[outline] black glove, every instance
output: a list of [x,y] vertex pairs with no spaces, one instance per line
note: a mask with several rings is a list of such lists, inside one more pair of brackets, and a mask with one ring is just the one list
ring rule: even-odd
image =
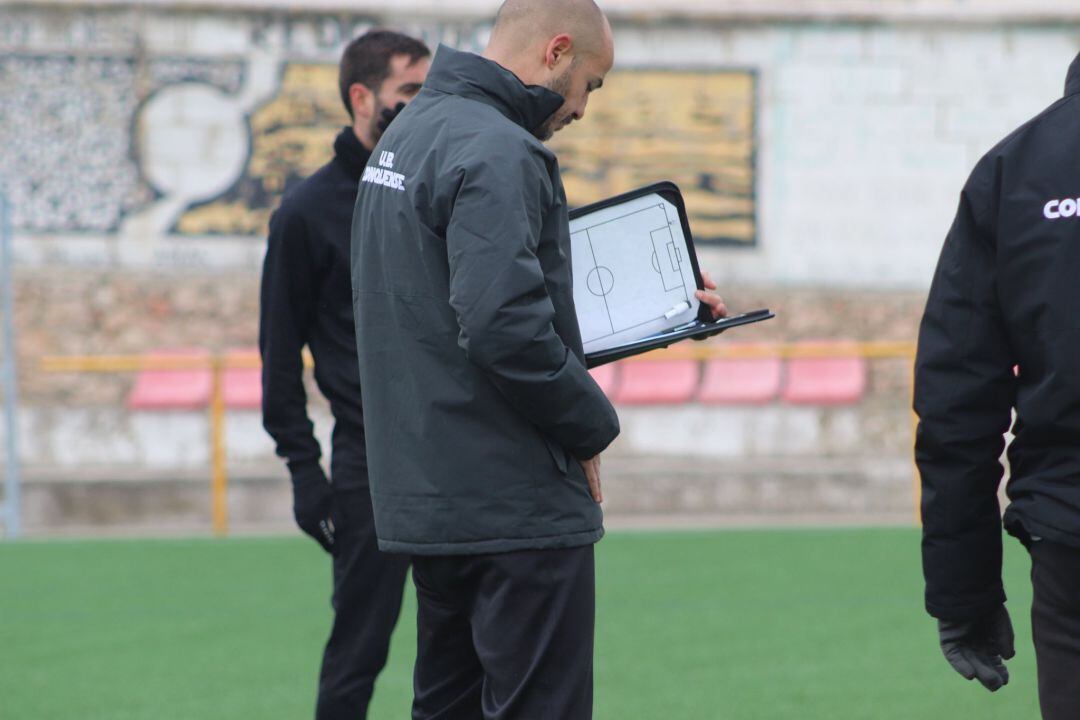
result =
[[989,614],[974,621],[951,621],[939,620],[939,630],[940,644],[945,657],[955,670],[969,680],[976,678],[992,693],[1008,683],[1009,675],[1003,661],[1014,657],[1014,633],[1010,618],[1005,606],[1001,605]]
[[332,488],[320,466],[317,472],[313,471],[294,474],[293,480],[294,490],[294,517],[300,529],[315,540],[330,554],[336,554],[335,539],[334,508]]
[[379,130],[380,134],[385,133],[392,121],[403,111],[407,104],[403,102],[398,102],[395,107],[384,109],[381,114],[377,126]]

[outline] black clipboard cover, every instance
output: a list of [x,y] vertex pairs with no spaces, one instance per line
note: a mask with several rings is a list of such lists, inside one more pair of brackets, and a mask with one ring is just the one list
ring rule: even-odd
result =
[[[642,353],[667,347],[674,343],[689,339],[702,340],[719,334],[731,328],[752,324],[773,318],[775,314],[766,308],[714,321],[708,307],[700,303],[696,319],[651,336],[619,346],[586,354],[586,365],[592,368]],[[663,181],[571,210],[568,217],[572,220],[617,205],[653,194],[658,195],[677,209],[695,282],[698,289],[704,289],[703,282],[684,203],[680,190],[673,182]]]

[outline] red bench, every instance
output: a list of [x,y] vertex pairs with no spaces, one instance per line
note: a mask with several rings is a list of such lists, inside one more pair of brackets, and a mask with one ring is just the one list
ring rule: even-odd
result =
[[[854,404],[863,398],[867,385],[867,369],[865,360],[857,355],[857,348],[849,343],[833,343],[836,356],[794,358],[788,362],[786,381],[782,395],[785,402],[798,405],[817,405],[832,406]],[[812,347],[822,347],[822,343],[814,343]],[[851,355],[843,355],[846,350]]]
[[[149,360],[201,360],[206,362],[207,369],[143,370],[138,373],[127,403],[129,408],[141,410],[194,410],[208,407],[212,394],[212,372],[209,367],[212,355],[204,349],[187,348],[153,351],[143,356]],[[259,409],[262,401],[261,368],[257,367],[226,368],[222,373],[222,396],[225,407],[235,409]],[[226,352],[226,363],[259,363],[258,349],[236,349]]]
[[[788,404],[836,406],[857,403],[866,393],[868,368],[852,343],[812,343],[837,357],[797,357],[784,363],[777,357],[711,360],[701,363],[695,360],[637,360],[601,366],[590,371],[602,390],[617,403],[627,405],[683,404],[696,400],[709,405],[761,405],[774,401],[778,396]],[[207,369],[147,370],[139,372],[127,403],[129,408],[143,410],[198,409],[208,407],[212,392],[212,372]],[[261,367],[226,368],[222,374],[224,406],[235,409],[259,409],[262,402]],[[148,352],[145,358],[159,360],[205,360],[208,365],[212,355],[204,349],[183,348]],[[231,349],[226,355],[226,362],[259,365],[258,348]]]
[[762,357],[758,358],[720,359],[707,361],[704,366],[702,385],[698,397],[699,402],[706,404],[746,405],[758,405],[767,404],[775,400],[780,392],[783,374],[783,363],[779,357]]
[[194,348],[159,350],[147,353],[143,356],[149,360],[206,360],[207,369],[157,370],[144,370],[139,372],[127,402],[129,408],[139,410],[185,410],[205,408],[210,400],[212,389],[212,375],[209,367],[210,355],[206,350]]
[[[262,402],[261,357],[258,348],[232,349],[225,354],[226,367],[222,375],[222,390],[224,403],[227,408],[240,409],[261,409]],[[231,363],[254,364],[254,367],[230,368]]]
[[692,400],[697,390],[700,378],[700,363],[694,360],[643,360],[623,363],[620,369],[620,380],[613,399],[618,403],[632,405],[682,404]]

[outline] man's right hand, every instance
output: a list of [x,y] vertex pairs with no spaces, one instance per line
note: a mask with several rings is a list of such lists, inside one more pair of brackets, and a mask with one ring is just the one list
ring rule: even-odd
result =
[[592,458],[584,461],[579,461],[585,472],[591,495],[595,502],[600,503],[603,501],[600,478],[600,455],[597,455]]
[[324,479],[313,478],[300,481],[294,480],[294,517],[300,529],[315,540],[331,555],[335,554],[335,528],[333,518],[333,493],[330,484]]
[[968,680],[976,678],[992,693],[1008,683],[1010,677],[1003,661],[1014,657],[1014,634],[1010,618],[1004,604],[986,616],[973,621],[951,621],[939,620],[940,644],[946,659],[954,669]]

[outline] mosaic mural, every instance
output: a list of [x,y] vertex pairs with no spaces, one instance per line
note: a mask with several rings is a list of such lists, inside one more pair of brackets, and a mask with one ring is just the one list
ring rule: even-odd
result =
[[752,244],[756,237],[755,186],[755,118],[756,76],[746,71],[673,72],[649,70],[623,70],[610,73],[603,90],[591,97],[585,119],[558,134],[551,144],[559,156],[569,201],[578,206],[661,180],[673,180],[683,192],[696,241],[729,244]]
[[[155,21],[129,8],[54,14],[4,10],[0,15],[0,172],[13,206],[13,225],[23,233],[114,235],[136,238],[261,237],[283,192],[331,158],[333,137],[348,119],[336,90],[336,57],[343,42],[377,24],[374,17],[309,14],[251,14],[208,23],[191,14],[155,14]],[[755,177],[756,75],[740,70],[673,71],[628,69],[615,71],[590,103],[588,118],[555,138],[571,204],[579,205],[662,179],[674,180],[683,189],[696,238],[702,242],[753,245],[756,237]],[[483,23],[423,22],[401,28],[436,46],[440,42],[475,50],[482,46],[489,28]]]
[[[645,70],[613,71],[603,91],[593,96],[586,120],[559,134],[553,144],[560,158],[570,203],[580,205],[665,178],[675,182],[683,189],[696,239],[704,243],[752,244],[756,239],[755,186],[755,75],[746,71],[674,72]],[[186,211],[177,223],[176,231],[182,234],[258,235],[264,232],[269,216],[284,190],[325,163],[331,155],[332,138],[347,119],[336,89],[336,66],[316,64],[291,64],[284,70],[279,94],[251,115],[252,156],[242,178],[225,195]]]
[[250,118],[252,151],[249,162],[242,176],[235,185],[219,197],[191,208],[180,217],[175,228],[177,233],[193,235],[263,235],[270,217],[284,191],[325,164],[333,156],[332,140],[349,119],[337,89],[337,66],[326,64],[288,64],[284,70],[279,91],[274,98],[254,111]]
[[173,84],[188,82],[213,86],[228,94],[238,92],[245,74],[242,62],[181,58],[140,59],[133,55],[10,54],[0,54],[0,138],[0,172],[13,207],[13,225],[26,232],[114,232],[125,215],[153,201],[156,194],[141,176],[135,149],[135,118],[140,105],[157,90]]

